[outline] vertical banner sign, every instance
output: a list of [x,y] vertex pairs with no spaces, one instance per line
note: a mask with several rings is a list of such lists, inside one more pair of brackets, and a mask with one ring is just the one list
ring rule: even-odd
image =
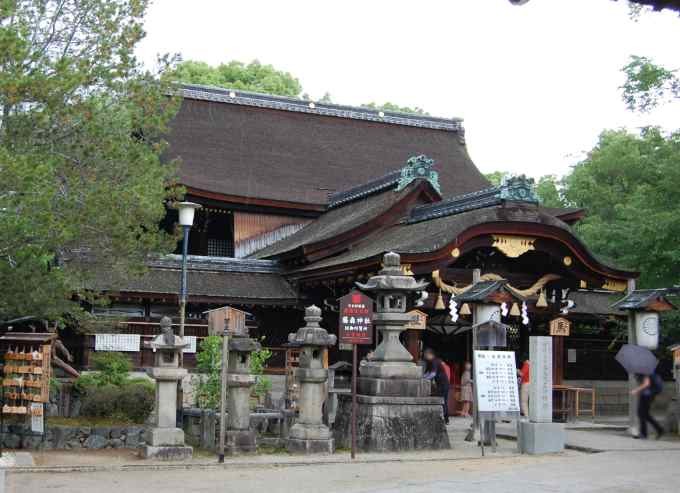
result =
[[373,299],[355,290],[340,298],[339,311],[339,344],[352,344],[353,353],[352,376],[352,401],[351,424],[351,458],[354,459],[356,455],[356,444],[357,384],[357,370],[358,364],[357,345],[369,345],[373,343]]
[[373,300],[369,297],[357,291],[353,291],[348,294],[340,298],[339,341],[342,344],[367,345],[373,343]]

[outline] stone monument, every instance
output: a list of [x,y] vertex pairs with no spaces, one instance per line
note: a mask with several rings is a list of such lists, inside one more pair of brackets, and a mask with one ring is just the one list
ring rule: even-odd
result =
[[192,447],[185,445],[183,430],[176,427],[177,383],[186,375],[187,370],[179,367],[179,354],[188,345],[181,337],[174,335],[170,317],[163,317],[160,322],[161,333],[152,340],[148,345],[155,353],[155,366],[148,369],[148,373],[156,382],[156,393],[154,427],[146,431],[146,440],[147,444],[142,450],[142,457],[165,460],[180,460],[190,458],[193,452]]
[[328,377],[328,370],[323,367],[323,352],[326,348],[335,344],[337,339],[335,335],[331,335],[319,325],[321,318],[321,309],[313,305],[306,309],[305,326],[301,328],[295,333],[289,335],[289,342],[301,347],[299,362],[299,367],[296,372],[296,377],[300,384],[299,415],[297,422],[291,428],[286,446],[289,452],[306,454],[317,453],[334,453],[334,440],[328,427],[323,424],[322,409],[323,404],[326,399],[326,384]]
[[[384,451],[418,449],[434,449],[451,448],[444,422],[441,397],[430,397],[430,382],[423,379],[422,368],[414,363],[411,355],[401,343],[399,337],[412,317],[406,313],[408,296],[424,289],[428,283],[416,281],[413,276],[403,274],[398,253],[389,253],[383,256],[383,269],[364,284],[356,283],[360,289],[375,293],[377,306],[374,322],[375,328],[381,332],[382,339],[371,360],[360,366],[358,379],[357,446],[360,451]],[[334,427],[334,435],[339,446],[350,448],[351,395],[339,395],[339,408]]]
[[552,337],[532,336],[530,340],[530,381],[529,420],[520,422],[520,449],[523,453],[538,454],[560,452],[564,450],[565,442],[565,432],[563,423],[552,423],[553,410],[552,399],[553,386],[552,379]]
[[229,343],[229,350],[227,384],[228,388],[227,409],[228,414],[225,449],[228,454],[256,452],[255,432],[250,428],[250,398],[251,388],[255,382],[255,378],[250,372],[250,356],[252,352],[260,349],[260,344],[249,336],[247,327],[243,323],[239,331],[235,332]]

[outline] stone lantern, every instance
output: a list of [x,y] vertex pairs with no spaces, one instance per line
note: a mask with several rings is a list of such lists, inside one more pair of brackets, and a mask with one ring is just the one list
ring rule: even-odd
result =
[[289,334],[289,342],[301,347],[298,367],[296,374],[300,384],[299,417],[295,425],[291,428],[287,442],[287,450],[292,453],[334,453],[334,442],[328,427],[323,424],[322,409],[326,394],[325,388],[328,377],[328,370],[323,367],[323,353],[326,348],[335,344],[337,339],[335,335],[331,335],[319,325],[321,318],[321,309],[313,305],[306,309],[305,326],[301,328],[295,333]]
[[378,275],[370,278],[366,284],[356,283],[362,290],[375,293],[376,297],[376,313],[374,317],[374,325],[381,334],[382,340],[374,352],[374,357],[359,369],[361,376],[358,380],[358,394],[404,396],[429,396],[430,383],[422,379],[422,368],[413,362],[413,357],[402,344],[399,336],[406,328],[406,324],[411,321],[412,316],[406,313],[408,295],[425,289],[428,283],[416,281],[413,276],[403,274],[400,263],[400,256],[395,253],[386,253],[383,260],[383,268]]
[[[412,356],[401,343],[399,337],[413,317],[407,313],[409,297],[425,289],[428,283],[416,281],[412,275],[405,275],[401,269],[400,256],[395,253],[387,253],[383,258],[383,269],[364,284],[356,283],[361,290],[375,293],[377,308],[372,322],[382,335],[382,340],[371,359],[362,363],[359,369],[357,404],[357,448],[364,451],[386,451],[451,448],[444,421],[441,397],[430,396],[431,384],[423,378],[423,370],[413,362]],[[352,396],[342,394],[338,396],[339,406],[334,425],[334,434],[339,446],[350,447]]]
[[164,460],[180,460],[192,457],[193,448],[184,444],[184,431],[176,426],[177,384],[186,374],[187,370],[179,367],[179,357],[182,350],[189,345],[180,337],[173,334],[171,321],[169,317],[162,317],[160,324],[162,333],[158,335],[147,345],[155,352],[155,366],[148,369],[148,373],[156,382],[156,394],[154,427],[146,432],[146,445],[143,450],[143,458],[152,458]]
[[242,452],[256,452],[255,432],[250,428],[250,396],[251,388],[255,382],[255,376],[251,374],[250,367],[251,353],[260,349],[260,344],[249,336],[247,328],[244,323],[241,330],[235,332],[229,343],[229,350],[227,384],[229,389],[227,401],[227,410],[228,414],[226,438],[226,451],[230,454]]

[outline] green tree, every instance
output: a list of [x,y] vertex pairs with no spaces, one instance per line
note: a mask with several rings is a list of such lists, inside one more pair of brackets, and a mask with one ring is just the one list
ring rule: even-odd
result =
[[587,217],[577,225],[577,230],[588,245],[597,253],[619,265],[642,271],[640,286],[667,286],[678,283],[680,276],[680,248],[677,241],[680,233],[680,131],[665,135],[658,128],[647,128],[638,135],[623,130],[602,132],[597,144],[586,159],[577,164],[565,181],[565,197],[571,204],[587,209]]
[[622,70],[626,78],[625,82],[621,88],[623,100],[630,110],[644,112],[649,111],[666,101],[680,97],[680,80],[677,75],[677,70],[671,70],[656,64],[650,59],[646,57],[633,55],[626,66]]
[[503,178],[507,173],[502,171],[495,171],[493,172],[484,174],[485,178],[494,186],[500,186],[501,182]]
[[542,205],[549,207],[553,207],[557,208],[564,207],[568,205],[562,195],[560,179],[559,181],[555,175],[545,175],[540,177],[536,185],[536,192]]
[[149,253],[171,250],[174,242],[157,227],[165,212],[165,201],[176,198],[179,191],[172,186],[176,168],[171,164],[162,164],[159,157],[165,146],[161,137],[177,103],[167,96],[160,74],[173,60],[159,59],[159,73],[143,71],[133,53],[144,34],[142,24],[148,1],[144,0],[0,0],[0,279],[0,319],[29,314],[51,319],[81,312],[72,294],[83,293],[83,281],[90,268],[81,268],[80,262],[65,262],[85,255],[102,269],[127,273],[140,270]]
[[186,61],[178,64],[171,77],[176,81],[186,83],[208,85],[292,97],[300,97],[303,88],[297,78],[293,77],[290,73],[278,70],[271,65],[262,65],[259,61],[255,60],[247,65],[238,61],[232,61],[215,66],[199,61]]
[[421,108],[417,107],[401,106],[395,103],[387,102],[380,104],[374,102],[370,102],[362,105],[362,107],[379,110],[395,112],[407,113],[425,116],[430,116],[427,112]]

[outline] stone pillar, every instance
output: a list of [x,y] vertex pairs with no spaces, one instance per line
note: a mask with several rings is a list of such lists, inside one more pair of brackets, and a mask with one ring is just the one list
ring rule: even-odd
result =
[[326,383],[328,376],[328,370],[323,367],[323,354],[326,348],[336,343],[336,336],[328,334],[326,330],[318,326],[321,319],[321,309],[313,305],[306,309],[305,326],[301,328],[294,334],[289,334],[289,343],[302,346],[296,376],[300,383],[299,417],[295,425],[291,428],[287,442],[287,450],[292,453],[334,453],[334,442],[328,427],[323,424],[322,407],[326,397]]
[[260,349],[260,344],[245,335],[235,335],[229,342],[229,353],[227,382],[228,388],[227,409],[228,415],[225,448],[226,453],[230,454],[241,453],[250,453],[256,451],[256,441],[255,432],[250,427],[250,398],[251,388],[255,382],[255,378],[250,372],[250,356],[252,352]]
[[[425,289],[428,283],[416,281],[413,276],[403,274],[398,253],[387,253],[383,259],[383,269],[364,284],[357,283],[360,289],[375,293],[377,306],[373,324],[381,333],[382,339],[371,360],[360,366],[358,379],[357,446],[362,451],[385,451],[451,448],[443,417],[443,403],[440,397],[430,396],[430,382],[423,379],[422,368],[415,364],[411,355],[401,343],[398,337],[412,317],[406,314],[408,298]],[[351,396],[339,395],[339,407],[334,426],[334,435],[339,445],[349,448],[350,442]]]
[[186,374],[188,370],[179,367],[179,357],[181,350],[188,346],[181,337],[176,336],[172,333],[171,322],[168,317],[163,317],[161,324],[162,333],[154,338],[148,345],[155,353],[155,366],[148,369],[148,373],[156,382],[156,394],[154,427],[146,431],[146,440],[147,444],[142,451],[143,457],[164,460],[180,460],[190,458],[193,451],[192,447],[185,445],[183,430],[176,427],[177,384]]
[[565,433],[563,423],[552,423],[552,414],[553,410],[552,401],[552,357],[553,353],[552,344],[552,337],[532,336],[530,340],[530,386],[529,421],[521,421],[520,426],[520,448],[523,453],[536,454],[560,452],[564,449],[565,441]]

